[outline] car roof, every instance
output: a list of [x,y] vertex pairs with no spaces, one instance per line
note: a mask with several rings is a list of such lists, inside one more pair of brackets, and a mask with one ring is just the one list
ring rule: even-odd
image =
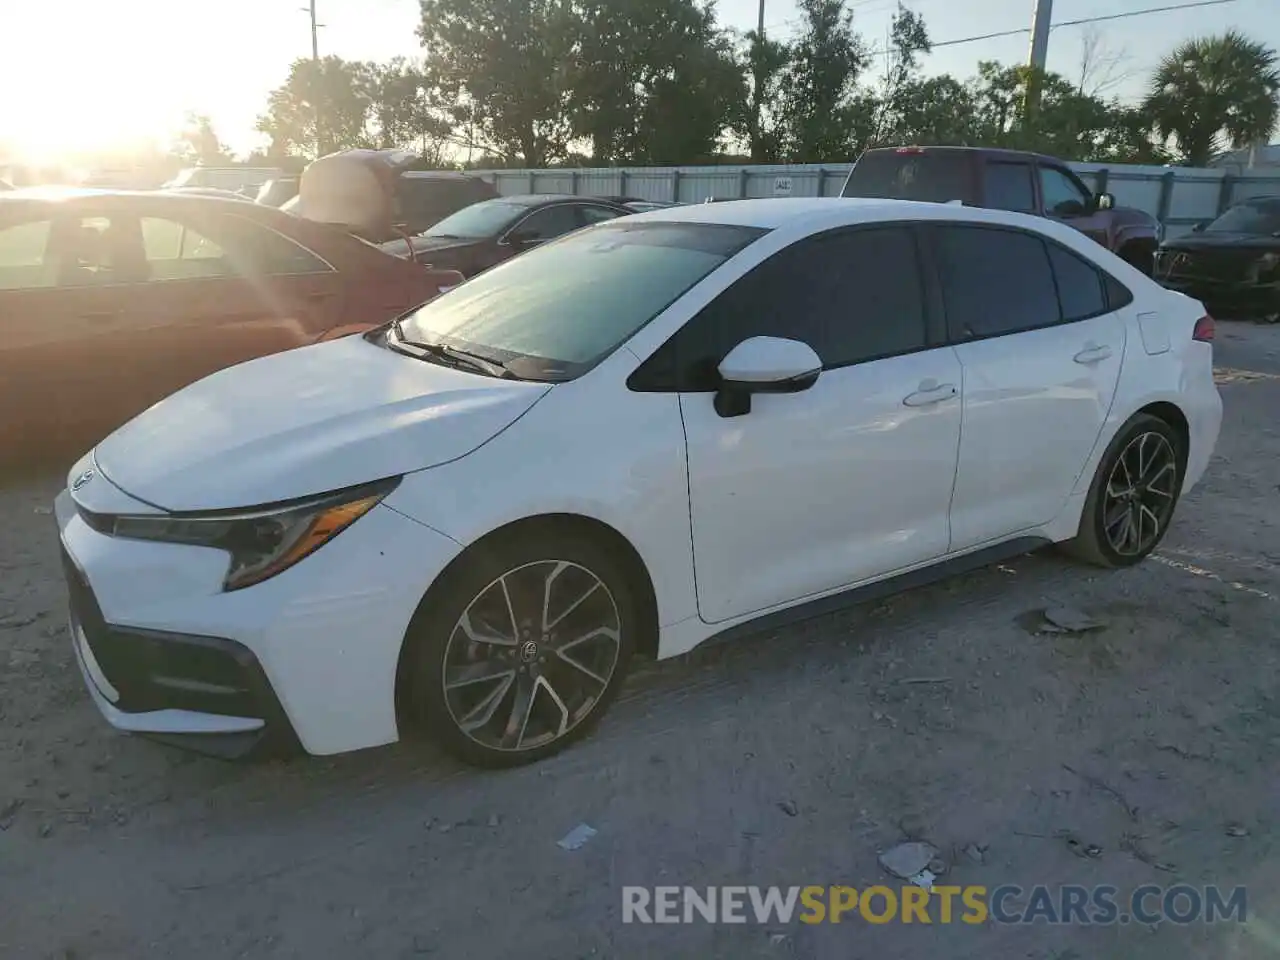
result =
[[687,205],[637,213],[627,218],[628,223],[684,222],[713,225],[742,226],[770,230],[788,227],[817,230],[867,223],[928,220],[968,223],[1004,225],[1033,230],[1059,238],[1083,235],[1071,228],[1044,218],[1002,210],[918,201],[860,198],[815,197],[811,198],[763,198]]
[[1035,152],[1004,148],[969,146],[926,146],[903,144],[902,145],[870,148],[863,152],[876,154],[899,153],[906,155],[918,154],[961,153],[977,156],[986,156],[1009,159],[1033,159],[1059,165],[1066,165],[1065,161],[1055,157]]
[[523,195],[506,195],[493,198],[492,200],[506,202],[512,204],[532,207],[540,205],[571,201],[617,207],[623,206],[613,201],[605,198],[566,194],[527,194]]

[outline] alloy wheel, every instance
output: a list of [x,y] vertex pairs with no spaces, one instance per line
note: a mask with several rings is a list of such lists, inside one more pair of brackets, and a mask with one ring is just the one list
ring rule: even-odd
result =
[[602,579],[584,566],[563,560],[543,560],[515,567],[491,582],[472,599],[453,628],[444,654],[443,691],[449,714],[461,732],[482,747],[516,753],[541,748],[567,735],[591,713],[605,692],[619,664],[622,622],[616,599]]
[[1176,453],[1168,439],[1159,432],[1147,431],[1137,435],[1127,444],[1117,459],[1106,484],[1103,513],[1103,529],[1109,545],[1119,556],[1140,556],[1153,548],[1169,523],[1176,499],[1178,472]]

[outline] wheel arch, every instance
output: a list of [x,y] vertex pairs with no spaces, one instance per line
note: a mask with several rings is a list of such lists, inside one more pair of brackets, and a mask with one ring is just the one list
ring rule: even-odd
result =
[[636,590],[641,620],[641,631],[636,643],[636,653],[646,659],[656,659],[659,646],[659,624],[656,592],[647,566],[632,542],[613,526],[599,519],[576,513],[548,513],[522,518],[493,529],[472,542],[453,559],[424,591],[402,639],[395,680],[396,716],[401,731],[405,730],[408,680],[405,665],[406,640],[438,591],[447,589],[451,575],[466,564],[473,562],[478,551],[484,551],[515,538],[536,537],[543,531],[571,532],[596,541],[613,551],[624,567],[629,581]]
[[1190,435],[1189,422],[1183,410],[1174,403],[1166,400],[1151,402],[1142,407],[1123,422],[1126,424],[1139,414],[1147,414],[1163,421],[1173,429],[1179,438],[1178,456],[1180,469],[1185,473],[1189,453]]

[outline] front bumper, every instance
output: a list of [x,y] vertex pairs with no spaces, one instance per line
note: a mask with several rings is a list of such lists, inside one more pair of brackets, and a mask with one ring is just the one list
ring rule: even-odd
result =
[[219,550],[114,538],[89,527],[65,490],[56,501],[76,656],[94,704],[113,727],[225,757],[287,753],[300,747],[310,754],[326,755],[392,742],[398,738],[395,704],[396,667],[407,627],[426,588],[461,548],[453,540],[380,505],[302,562],[259,585],[225,594],[220,588],[227,558]]
[[1211,315],[1220,318],[1250,318],[1280,312],[1280,283],[1269,283],[1238,281],[1217,281],[1201,278],[1194,279],[1164,276],[1156,278],[1161,285],[1168,289],[1182,293],[1203,303]]

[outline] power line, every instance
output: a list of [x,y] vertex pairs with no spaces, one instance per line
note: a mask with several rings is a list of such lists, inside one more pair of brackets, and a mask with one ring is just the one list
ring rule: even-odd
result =
[[[1237,0],[1196,0],[1196,2],[1149,8],[1116,14],[1104,15],[1059,22],[1051,24],[1050,29],[1109,21],[1158,13],[1178,11],[1187,9],[1220,5],[1237,2]],[[1032,29],[1025,27],[931,43],[933,49],[993,39],[1028,34]],[[876,55],[885,52],[884,48],[871,51],[870,55]]]

